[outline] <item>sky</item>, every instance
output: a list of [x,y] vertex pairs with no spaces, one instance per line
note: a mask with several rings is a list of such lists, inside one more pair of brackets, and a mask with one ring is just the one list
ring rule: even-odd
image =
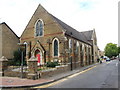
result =
[[27,25],[29,21],[39,4],[40,4],[50,13],[72,27],[81,32],[82,31],[86,31],[90,30],[95,29],[97,38],[97,42],[99,49],[103,51],[107,43],[111,43],[118,44],[118,1],[120,0],[0,0],[0,23],[2,22],[6,22],[11,29],[20,37],[22,33]]

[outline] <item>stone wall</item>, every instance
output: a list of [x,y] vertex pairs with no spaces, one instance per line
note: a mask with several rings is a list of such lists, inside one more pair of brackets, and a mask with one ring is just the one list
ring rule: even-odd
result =
[[[13,77],[21,77],[21,72],[15,71],[10,71],[6,70],[4,73],[4,76]],[[28,72],[23,72],[22,76],[24,77],[22,78],[27,78],[27,76]]]
[[[33,15],[30,21],[26,27],[22,35],[21,36],[20,42],[22,43],[27,42],[27,43],[31,43],[31,45],[28,45],[27,50],[27,52],[31,54],[32,55],[34,55],[34,53],[37,47],[40,51],[41,50],[43,56],[42,58],[43,60],[41,61],[46,62],[50,60],[51,60],[51,61],[55,59],[55,57],[53,57],[53,44],[52,42],[54,38],[58,38],[60,47],[59,52],[60,50],[60,57],[56,58],[59,60],[62,60],[63,57],[61,55],[63,43],[61,43],[61,37],[65,36],[64,35],[64,32],[63,31],[59,25],[47,11],[41,6],[39,6]],[[35,24],[40,18],[43,22],[44,24],[44,35],[40,37],[36,37],[35,34]],[[36,43],[39,41],[39,44]],[[45,52],[43,51],[44,49],[45,51]],[[27,58],[28,61],[29,58]],[[30,56],[26,56],[28,57]]]
[[[39,80],[40,77],[41,78],[50,77],[54,75],[56,75],[62,73],[63,73],[69,70],[69,69],[68,65],[63,65],[61,66],[56,66],[56,68],[46,70],[40,71],[38,71],[38,76],[37,74]],[[13,77],[21,77],[21,72],[17,71],[13,71],[7,70],[4,72],[4,76]],[[28,76],[28,72],[23,72],[23,78],[28,78],[29,80]]]
[[67,71],[68,71],[69,67],[68,69],[68,65],[64,65],[60,66],[56,66],[56,68],[46,70],[42,71],[38,71],[38,74],[40,74],[40,77],[44,78],[42,77],[46,78],[44,77],[50,77],[57,74],[63,73]]

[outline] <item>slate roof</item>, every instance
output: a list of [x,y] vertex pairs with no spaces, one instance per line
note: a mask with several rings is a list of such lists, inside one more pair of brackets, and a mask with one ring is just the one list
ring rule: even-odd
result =
[[92,39],[93,31],[94,30],[88,30],[90,31],[79,32],[83,34],[84,34],[87,39],[87,40],[91,40]]
[[59,19],[52,15],[51,15],[58,24],[62,27],[65,32],[65,34],[73,37],[81,41],[90,45],[92,45],[87,39],[85,36],[85,35],[78,31],[73,28],[65,23]]

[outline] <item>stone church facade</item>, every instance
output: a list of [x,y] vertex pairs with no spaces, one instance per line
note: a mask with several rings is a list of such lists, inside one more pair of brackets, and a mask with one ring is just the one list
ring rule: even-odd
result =
[[51,62],[57,61],[61,64],[73,65],[72,66],[73,69],[82,66],[89,65],[95,62],[98,56],[97,49],[98,49],[97,45],[97,41],[96,37],[95,30],[92,30],[84,32],[80,32],[76,30],[70,26],[66,24],[65,23],[54,16],[52,15],[47,11],[40,5],[39,5],[30,20],[22,34],[20,39],[20,43],[26,43],[26,60],[31,59],[29,58],[33,56],[36,57],[38,60],[38,65],[44,65],[45,63],[50,61]]

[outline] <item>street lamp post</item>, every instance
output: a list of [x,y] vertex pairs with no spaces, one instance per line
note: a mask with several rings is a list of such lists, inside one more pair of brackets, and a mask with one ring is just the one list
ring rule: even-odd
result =
[[21,47],[21,78],[23,78],[23,66],[24,54],[23,56],[24,52],[24,51],[26,43],[18,43],[19,47]]

